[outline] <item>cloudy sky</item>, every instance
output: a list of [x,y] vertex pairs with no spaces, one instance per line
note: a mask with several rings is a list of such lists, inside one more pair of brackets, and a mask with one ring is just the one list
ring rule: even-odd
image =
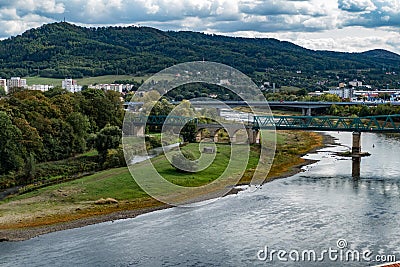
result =
[[38,27],[45,23],[60,21],[65,17],[67,21],[84,26],[123,25],[135,25],[150,26],[165,30],[189,30],[233,36],[256,37],[271,37],[292,42],[311,49],[319,49],[354,52],[378,48],[386,49],[400,54],[400,0],[0,0],[0,38],[5,38],[17,35],[32,27]]

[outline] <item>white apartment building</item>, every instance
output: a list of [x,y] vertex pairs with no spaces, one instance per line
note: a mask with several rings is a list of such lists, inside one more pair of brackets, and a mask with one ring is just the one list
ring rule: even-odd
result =
[[346,98],[351,99],[353,96],[354,90],[351,88],[341,87],[337,87],[339,88],[333,88],[329,89],[329,93],[332,94],[338,95],[341,98]]
[[363,85],[364,84],[360,81],[354,80],[356,81],[351,81],[347,84],[349,84],[349,86],[356,87],[362,87]]
[[31,90],[36,90],[40,91],[45,92],[55,87],[51,85],[31,85],[33,86],[28,86],[28,89]]
[[27,84],[26,79],[22,79],[19,77],[11,77],[11,79],[7,80],[7,85],[9,89],[14,88],[26,88],[27,86]]
[[82,90],[82,86],[78,85],[76,80],[70,79],[66,79],[62,81],[62,88],[74,93],[76,92],[80,92]]
[[128,84],[97,84],[95,85],[91,85],[87,87],[93,89],[106,90],[110,90],[115,91],[121,93],[123,92],[123,90],[129,91],[132,90],[133,86],[134,85]]

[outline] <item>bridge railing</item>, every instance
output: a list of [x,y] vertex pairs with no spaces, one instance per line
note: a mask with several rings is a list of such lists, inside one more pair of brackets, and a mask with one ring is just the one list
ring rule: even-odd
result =
[[345,117],[323,116],[254,116],[253,124],[253,128],[258,129],[275,129],[279,130],[284,129],[291,129],[298,130],[302,129],[307,130],[336,131],[347,131],[370,132],[400,132],[400,114],[394,115],[386,115],[362,117]]

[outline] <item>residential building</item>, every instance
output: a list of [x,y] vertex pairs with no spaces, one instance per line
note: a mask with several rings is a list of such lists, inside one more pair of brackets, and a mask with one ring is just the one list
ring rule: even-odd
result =
[[314,91],[316,92],[309,92],[308,95],[311,96],[321,96],[328,93],[327,91],[322,91],[324,92],[318,91]]
[[30,90],[36,90],[40,91],[45,92],[55,87],[51,85],[42,85],[38,84],[40,85],[36,85],[28,86],[29,91]]
[[362,87],[363,85],[364,84],[360,81],[354,80],[355,81],[351,81],[347,84],[349,84],[349,86],[356,87]]
[[332,94],[338,95],[339,97],[343,99],[343,98],[350,99],[353,97],[353,92],[354,92],[353,88],[341,87],[337,87],[339,88],[333,88],[329,89],[329,93]]
[[98,84],[94,85],[89,85],[88,88],[103,90],[110,90],[122,93],[123,91],[127,92],[131,91],[134,87],[133,85],[129,84]]
[[76,92],[80,92],[82,90],[82,86],[78,85],[76,80],[70,79],[66,79],[62,81],[62,88],[74,93]]
[[11,77],[11,79],[7,80],[7,83],[8,89],[15,88],[26,88],[27,86],[27,84],[26,79],[22,79],[19,77]]

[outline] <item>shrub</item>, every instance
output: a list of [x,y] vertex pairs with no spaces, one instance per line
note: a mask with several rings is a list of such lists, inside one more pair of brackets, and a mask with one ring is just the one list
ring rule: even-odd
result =
[[198,163],[197,159],[193,153],[189,151],[183,150],[181,150],[181,153],[177,153],[172,156],[172,166],[177,170],[181,172],[195,172],[198,168]]
[[126,166],[125,160],[122,148],[120,147],[116,149],[109,149],[107,152],[106,158],[104,163],[103,166],[105,168],[115,168],[119,167]]

